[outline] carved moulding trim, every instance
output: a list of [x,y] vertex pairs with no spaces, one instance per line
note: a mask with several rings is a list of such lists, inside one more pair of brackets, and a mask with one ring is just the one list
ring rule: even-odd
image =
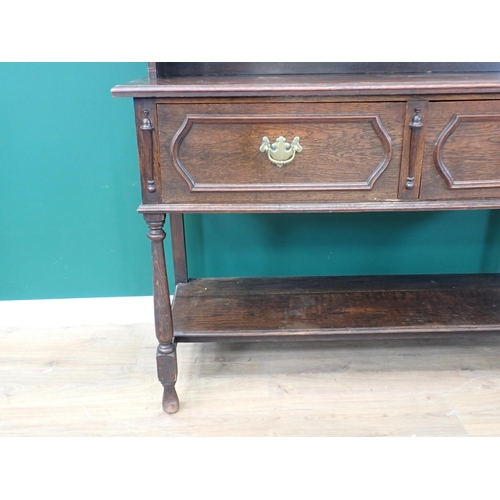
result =
[[441,133],[436,143],[434,151],[434,160],[436,167],[442,175],[449,189],[465,189],[488,188],[496,188],[500,187],[500,179],[459,181],[455,180],[449,168],[444,164],[443,157],[443,149],[446,142],[451,135],[458,127],[462,123],[495,121],[500,123],[500,114],[477,114],[473,115],[459,114],[455,114],[450,122]]
[[[318,191],[341,190],[371,190],[377,180],[388,166],[392,157],[393,150],[392,141],[382,124],[379,115],[270,115],[188,114],[172,140],[170,149],[175,168],[186,182],[191,192],[262,191]],[[183,141],[195,123],[205,124],[210,123],[220,124],[257,123],[328,123],[332,122],[350,123],[355,122],[369,122],[382,143],[384,150],[384,157],[381,162],[365,181],[353,182],[311,183],[290,183],[286,184],[264,183],[242,183],[238,184],[220,183],[200,183],[195,181],[179,158],[179,152]]]

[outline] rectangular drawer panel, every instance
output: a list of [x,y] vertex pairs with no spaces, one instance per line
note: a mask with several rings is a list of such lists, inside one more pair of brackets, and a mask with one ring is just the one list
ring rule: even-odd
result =
[[401,151],[404,104],[400,103],[254,103],[226,103],[222,104],[158,104],[158,117],[164,202],[183,202],[244,201],[248,198],[255,202],[358,200],[396,199]]
[[430,102],[427,117],[426,139],[420,197],[425,200],[495,198],[500,197],[500,101],[479,101],[477,102]]

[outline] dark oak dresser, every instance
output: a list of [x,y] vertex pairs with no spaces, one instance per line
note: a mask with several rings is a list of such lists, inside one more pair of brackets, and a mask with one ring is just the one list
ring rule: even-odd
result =
[[[134,97],[142,196],[139,209],[148,224],[153,256],[155,327],[159,344],[157,352],[158,378],[164,387],[163,410],[174,414],[180,407],[174,384],[177,376],[176,347],[180,342],[310,340],[452,336],[458,333],[500,331],[500,278],[495,274],[340,277],[227,278],[189,279],[186,259],[183,213],[399,211],[500,208],[500,63],[149,63],[149,78],[112,88],[114,97]],[[169,213],[176,286],[172,306],[166,273],[163,225]]]

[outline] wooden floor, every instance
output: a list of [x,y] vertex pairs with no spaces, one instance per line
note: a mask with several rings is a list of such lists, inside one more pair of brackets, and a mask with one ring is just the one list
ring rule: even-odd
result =
[[167,416],[161,410],[161,387],[156,378],[155,354],[156,342],[151,324],[61,328],[48,330],[5,328],[0,331],[0,436],[500,436],[500,336],[458,337],[453,340],[413,341],[314,342],[251,344],[182,344],[178,346],[179,364],[178,391],[182,407],[176,415]]

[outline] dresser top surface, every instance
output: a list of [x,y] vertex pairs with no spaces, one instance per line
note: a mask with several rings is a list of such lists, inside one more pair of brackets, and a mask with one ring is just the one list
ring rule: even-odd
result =
[[317,74],[285,75],[247,75],[225,76],[177,76],[165,78],[136,80],[127,84],[115,86],[112,90],[113,97],[205,97],[282,96],[403,95],[460,94],[500,93],[500,72],[483,72],[481,73],[442,73],[388,74]]

